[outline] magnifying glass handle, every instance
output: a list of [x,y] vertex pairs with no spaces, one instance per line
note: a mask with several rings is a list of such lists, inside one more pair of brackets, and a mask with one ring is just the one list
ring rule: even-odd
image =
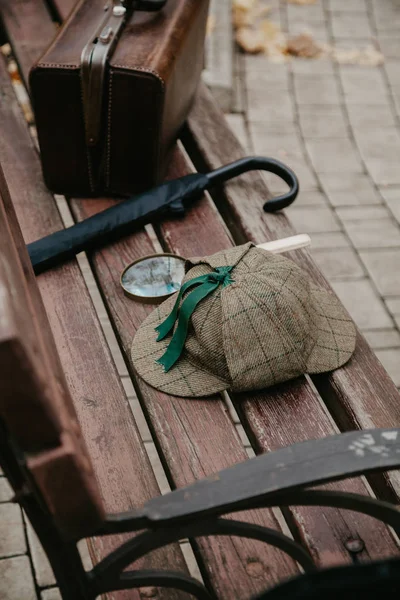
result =
[[272,158],[259,156],[253,156],[244,158],[217,169],[206,175],[210,187],[227,181],[233,178],[252,170],[260,170],[273,173],[278,176],[286,182],[290,188],[288,192],[282,195],[267,201],[263,206],[264,212],[274,212],[285,208],[294,202],[299,192],[299,183],[296,175],[291,169],[279,161]]

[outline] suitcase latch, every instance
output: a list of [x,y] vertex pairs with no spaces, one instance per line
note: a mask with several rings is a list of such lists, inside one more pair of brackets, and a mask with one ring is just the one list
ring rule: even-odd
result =
[[104,83],[108,58],[112,55],[119,37],[128,19],[134,10],[147,11],[161,10],[168,0],[145,0],[134,2],[130,0],[123,2],[114,0],[107,3],[104,7],[104,17],[100,20],[100,24],[82,51],[81,60],[81,80],[85,126],[86,146],[95,147],[100,141],[104,91]]

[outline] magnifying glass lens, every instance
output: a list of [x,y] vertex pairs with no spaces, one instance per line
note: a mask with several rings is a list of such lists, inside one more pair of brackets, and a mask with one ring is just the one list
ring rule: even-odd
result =
[[125,269],[121,277],[121,284],[126,294],[132,298],[146,302],[158,302],[168,297],[180,289],[185,273],[185,260],[181,257],[175,255],[163,254],[146,257],[134,262]]

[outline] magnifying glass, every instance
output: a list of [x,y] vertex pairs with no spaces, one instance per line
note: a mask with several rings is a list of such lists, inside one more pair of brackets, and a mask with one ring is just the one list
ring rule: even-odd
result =
[[[185,274],[185,265],[186,259],[176,254],[163,253],[143,257],[129,264],[121,274],[121,285],[126,295],[138,301],[154,304],[161,302],[179,290]],[[306,233],[258,245],[257,247],[276,253],[286,252],[311,245],[311,239]]]

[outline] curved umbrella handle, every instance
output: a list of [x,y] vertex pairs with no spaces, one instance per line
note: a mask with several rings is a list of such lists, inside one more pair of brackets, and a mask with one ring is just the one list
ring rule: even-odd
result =
[[264,212],[274,212],[285,208],[294,202],[299,192],[299,183],[296,175],[291,169],[279,161],[274,159],[260,156],[253,156],[244,158],[210,172],[206,176],[209,182],[209,186],[225,182],[230,179],[252,170],[261,170],[273,173],[285,181],[289,186],[289,191],[282,195],[267,201],[263,206]]

